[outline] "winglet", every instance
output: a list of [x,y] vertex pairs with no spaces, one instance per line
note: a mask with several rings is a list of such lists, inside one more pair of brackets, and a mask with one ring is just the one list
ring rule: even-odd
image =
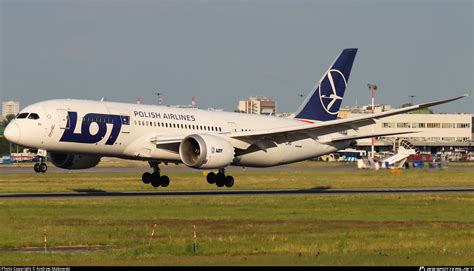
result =
[[463,95],[452,98],[447,99],[443,100],[440,100],[432,102],[424,103],[417,105],[414,106],[420,108],[426,108],[428,107],[437,105],[446,103],[457,100],[463,98],[468,97],[468,94],[463,94]]

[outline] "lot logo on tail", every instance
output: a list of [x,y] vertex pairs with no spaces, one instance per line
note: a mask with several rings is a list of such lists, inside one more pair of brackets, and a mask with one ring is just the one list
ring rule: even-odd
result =
[[337,115],[339,111],[340,105],[342,102],[344,92],[347,85],[347,81],[342,72],[338,70],[334,69],[330,69],[327,73],[323,80],[320,81],[319,88],[319,93],[321,104],[324,110],[328,113],[333,115]]
[[[113,145],[116,141],[123,125],[130,125],[130,120],[129,116],[108,114],[90,113],[86,114],[82,119],[81,129],[79,133],[74,133],[78,121],[77,118],[77,112],[68,111],[68,122],[61,138],[59,142],[68,142],[92,144],[100,142],[107,134],[108,127],[111,126],[112,130],[104,145]],[[94,122],[98,127],[97,132],[91,134],[91,127]]]
[[309,122],[314,121],[329,121],[337,119],[337,115],[342,104],[344,93],[346,89],[350,74],[357,50],[356,48],[350,48],[348,49],[344,49],[331,66],[326,71],[305,100],[295,112],[294,117],[296,119]]

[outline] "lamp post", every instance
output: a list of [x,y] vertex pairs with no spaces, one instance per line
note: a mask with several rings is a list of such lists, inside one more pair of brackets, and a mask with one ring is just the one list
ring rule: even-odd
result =
[[[375,101],[374,96],[376,89],[377,91],[377,86],[374,84],[370,84],[371,83],[367,84],[367,86],[372,93],[372,99],[371,97],[372,106],[371,104],[372,113],[373,115],[375,108]],[[371,157],[373,160],[375,151],[374,144],[374,137],[372,137],[371,140]],[[374,134],[374,124],[372,124],[372,134]]]
[[154,94],[157,96],[157,105],[162,105],[163,103],[163,93],[158,92]]

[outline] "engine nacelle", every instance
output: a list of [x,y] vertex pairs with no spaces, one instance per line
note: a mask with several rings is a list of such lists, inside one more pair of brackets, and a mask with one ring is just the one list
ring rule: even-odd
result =
[[101,157],[97,156],[89,155],[67,154],[61,153],[50,153],[51,162],[57,167],[65,169],[85,169],[95,167],[100,161]]
[[234,148],[230,142],[223,138],[208,134],[193,134],[195,135],[190,135],[183,139],[179,148],[179,155],[184,164],[189,167],[201,169],[216,169],[228,166],[234,159]]

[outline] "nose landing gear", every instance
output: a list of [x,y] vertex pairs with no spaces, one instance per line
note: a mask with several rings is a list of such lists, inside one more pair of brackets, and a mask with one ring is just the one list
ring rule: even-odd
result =
[[33,168],[36,173],[45,173],[47,171],[48,167],[46,163],[40,162],[41,163],[36,163]]
[[38,150],[39,163],[36,163],[33,168],[36,173],[44,173],[47,171],[48,167],[46,163],[44,162],[47,154],[45,150]]
[[211,184],[216,184],[217,187],[221,187],[225,186],[228,187],[232,187],[234,184],[234,179],[231,175],[226,176],[225,173],[225,169],[221,168],[217,174],[213,172],[208,173],[206,178],[208,183]]

